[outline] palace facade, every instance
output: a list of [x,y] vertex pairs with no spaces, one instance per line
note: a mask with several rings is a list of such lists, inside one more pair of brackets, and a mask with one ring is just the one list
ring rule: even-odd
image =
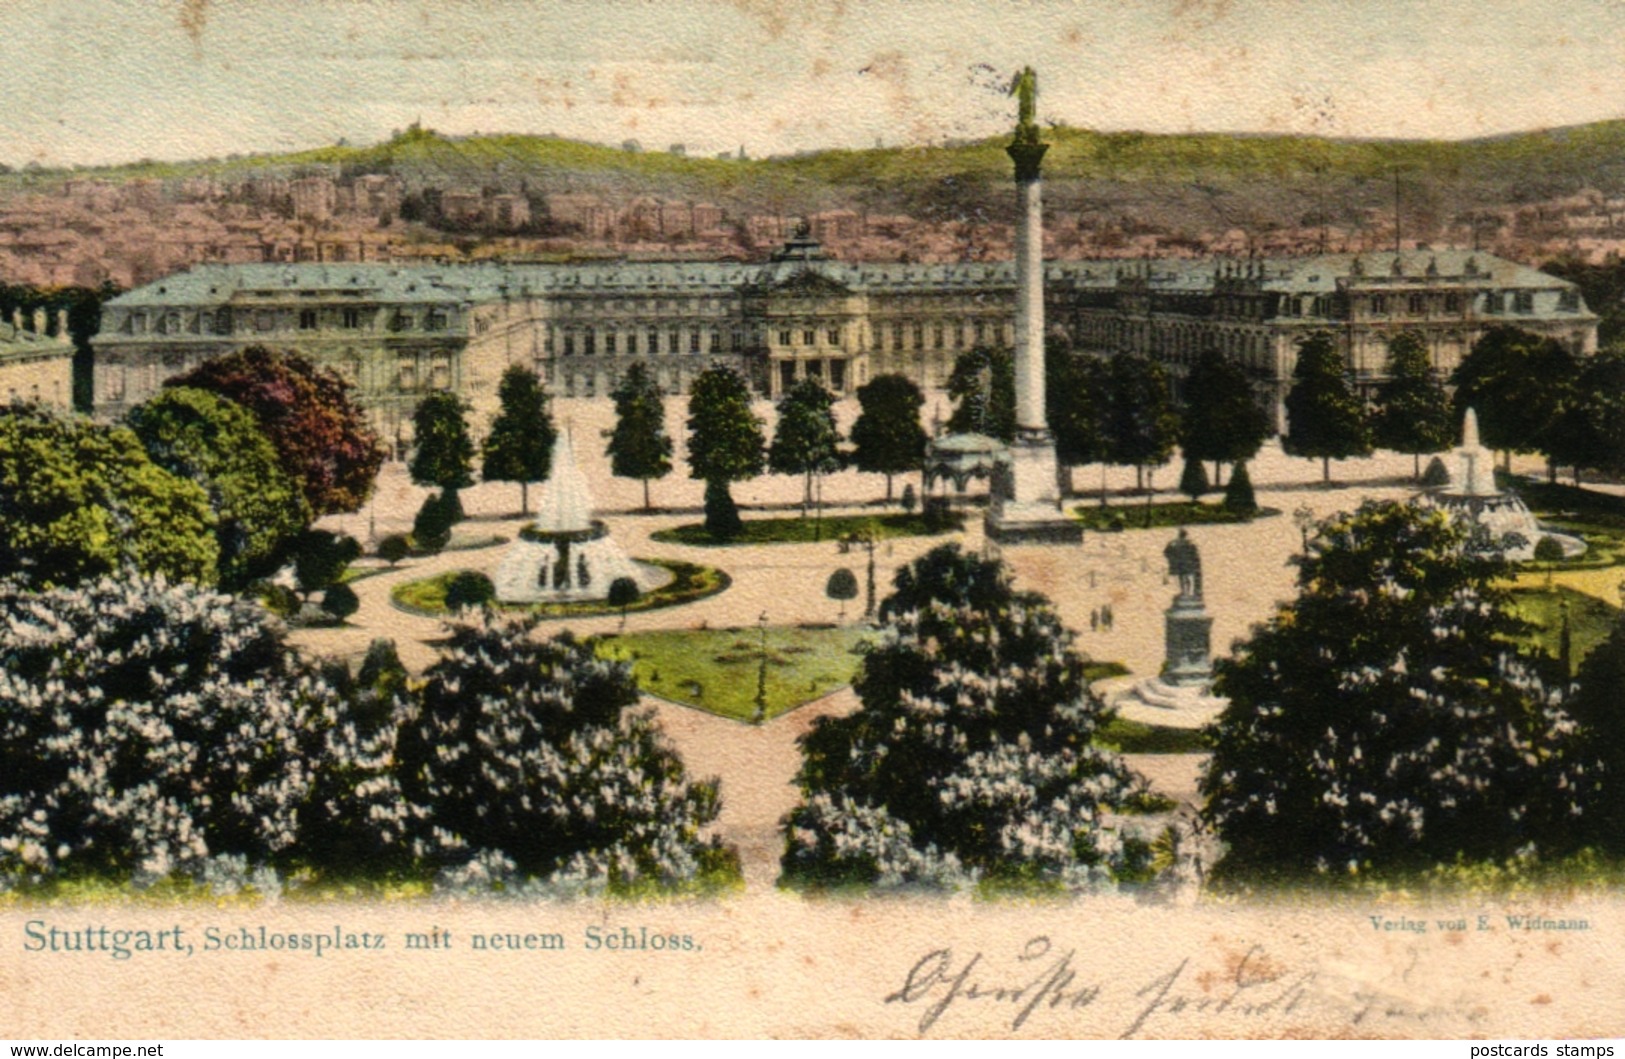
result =
[[[412,409],[429,390],[453,389],[472,404],[477,429],[496,411],[497,381],[511,363],[532,367],[558,397],[606,397],[632,362],[644,362],[667,393],[685,393],[696,374],[715,364],[736,368],[765,396],[775,398],[801,378],[815,378],[844,396],[880,373],[902,373],[928,390],[943,387],[959,354],[976,346],[1009,347],[1013,341],[1015,271],[1010,264],[884,264],[835,261],[803,232],[765,263],[635,262],[568,264],[251,264],[199,266],[110,300],[95,344],[95,412],[113,418],[152,395],[164,380],[215,356],[257,344],[297,351],[351,380],[381,435],[407,446]],[[1298,340],[1311,331],[1333,332],[1357,381],[1369,387],[1382,379],[1389,336],[1412,328],[1424,335],[1438,370],[1447,374],[1486,329],[1504,323],[1551,335],[1582,354],[1595,351],[1597,321],[1572,284],[1482,252],[1410,252],[1236,261],[1052,262],[1045,265],[1046,317],[1077,348],[1102,355],[1134,350],[1165,362],[1177,386],[1197,354],[1210,346],[1239,359],[1255,378],[1260,401],[1277,409],[1290,383]]]
[[66,412],[71,409],[73,400],[72,371],[74,348],[69,332],[66,311],[58,311],[54,332],[50,328],[45,309],[36,309],[26,322],[21,310],[14,310],[9,323],[0,323],[0,399],[8,404],[37,403]]

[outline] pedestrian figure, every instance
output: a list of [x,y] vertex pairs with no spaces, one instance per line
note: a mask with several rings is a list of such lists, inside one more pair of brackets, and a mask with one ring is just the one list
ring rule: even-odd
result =
[[1111,606],[1109,603],[1102,606],[1101,619],[1104,630],[1109,632],[1112,629],[1114,620]]
[[1098,608],[1091,609],[1090,621],[1091,631],[1094,632],[1099,630],[1101,616]]

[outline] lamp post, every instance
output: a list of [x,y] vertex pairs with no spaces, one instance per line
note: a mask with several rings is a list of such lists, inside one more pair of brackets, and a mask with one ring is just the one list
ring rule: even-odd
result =
[[873,619],[876,612],[875,550],[880,536],[872,524],[867,524],[843,538],[842,544],[845,549],[855,545],[864,549],[867,554],[866,604],[864,614],[865,619]]
[[765,720],[767,703],[766,686],[767,664],[767,629],[768,613],[764,610],[758,620],[760,640],[758,678],[753,723],[762,724]]

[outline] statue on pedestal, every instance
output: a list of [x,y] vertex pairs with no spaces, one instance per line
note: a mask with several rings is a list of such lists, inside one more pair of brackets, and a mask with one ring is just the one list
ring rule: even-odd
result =
[[1177,537],[1166,546],[1164,554],[1169,566],[1169,574],[1177,580],[1179,590],[1178,599],[1194,602],[1199,608],[1202,601],[1202,579],[1200,555],[1194,543],[1190,541],[1186,530],[1181,527]]
[[1017,72],[1008,91],[1018,99],[1018,120],[1015,132],[1015,141],[1019,143],[1038,143],[1039,131],[1036,124],[1036,106],[1037,84],[1036,73],[1030,65]]

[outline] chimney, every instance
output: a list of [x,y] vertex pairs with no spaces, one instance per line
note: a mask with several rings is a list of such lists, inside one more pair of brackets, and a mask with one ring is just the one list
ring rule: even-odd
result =
[[46,333],[48,316],[46,310],[42,307],[36,307],[33,312],[32,317],[32,329],[37,336],[44,337]]
[[66,309],[59,309],[57,313],[57,328],[56,335],[62,341],[68,341],[70,336],[68,317],[68,313]]

